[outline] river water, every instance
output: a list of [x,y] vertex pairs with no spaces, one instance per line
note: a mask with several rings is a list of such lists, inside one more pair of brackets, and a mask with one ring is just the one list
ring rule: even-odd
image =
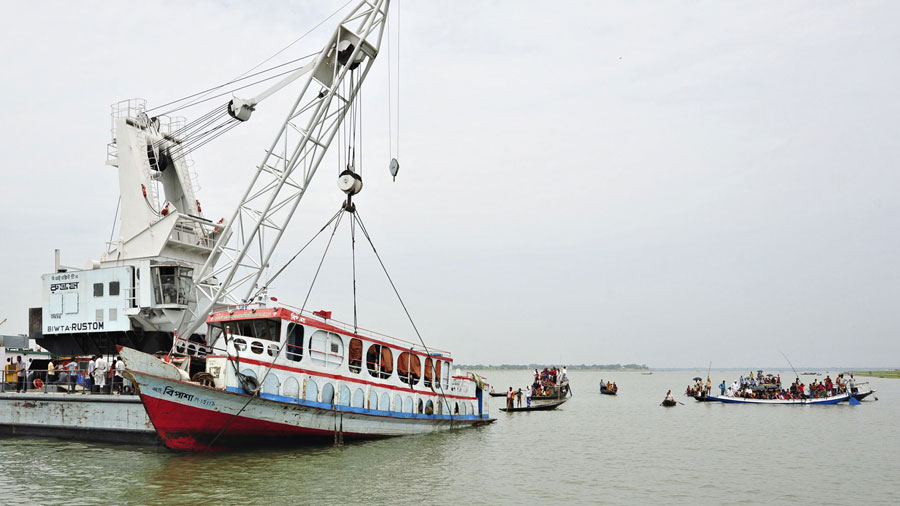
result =
[[[497,397],[491,408],[498,421],[490,426],[448,433],[306,448],[204,455],[180,454],[156,447],[106,445],[33,438],[0,438],[0,503],[50,504],[195,503],[206,502],[266,504],[439,504],[458,503],[491,504],[527,503],[624,504],[900,504],[900,380],[866,378],[877,391],[878,401],[868,399],[859,406],[747,406],[697,402],[681,395],[693,376],[706,376],[706,371],[658,371],[649,376],[633,372],[570,372],[573,397],[557,411],[507,414],[497,410],[505,400]],[[487,371],[483,374],[498,390],[526,385],[531,377],[527,371]],[[599,395],[600,378],[617,381],[619,396]],[[659,403],[669,388],[684,405],[662,409]],[[741,371],[713,371],[713,384],[736,379]]]

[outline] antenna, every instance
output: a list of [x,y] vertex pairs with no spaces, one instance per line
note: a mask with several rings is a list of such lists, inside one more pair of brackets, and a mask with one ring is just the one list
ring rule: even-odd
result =
[[780,350],[779,351],[782,355],[787,361],[795,374],[795,378],[799,378],[799,375],[794,367],[786,355]]

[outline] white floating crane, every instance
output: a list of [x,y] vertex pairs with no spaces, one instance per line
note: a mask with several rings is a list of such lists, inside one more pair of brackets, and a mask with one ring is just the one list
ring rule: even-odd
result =
[[[233,304],[252,302],[257,284],[332,141],[355,99],[379,51],[387,19],[389,0],[361,1],[340,23],[313,62],[287,76],[276,84],[250,99],[233,99],[228,105],[228,113],[237,120],[247,121],[260,103],[274,93],[304,77],[299,93],[270,146],[266,151],[238,205],[227,221],[207,260],[195,278],[196,288],[203,296],[198,300],[206,302],[198,305],[178,328],[178,335],[188,337],[203,325],[209,312],[223,301]],[[361,179],[349,163],[337,184],[350,196],[361,189]]]

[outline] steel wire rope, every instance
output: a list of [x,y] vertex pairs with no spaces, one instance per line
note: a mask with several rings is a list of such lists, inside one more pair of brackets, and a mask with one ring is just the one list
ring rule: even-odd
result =
[[[203,127],[201,126],[214,119],[219,119],[227,114],[226,105],[221,105],[187,123],[182,127],[171,132],[170,134],[174,139],[177,135],[182,137],[180,144],[184,143],[185,139],[190,136],[190,132]],[[168,140],[164,137],[154,142],[154,146],[159,146],[163,144]]]
[[[365,227],[357,210],[353,214],[354,218],[358,223],[362,232],[368,241],[386,276],[399,301],[424,349],[428,358],[432,357],[431,353],[424,341],[393,281],[376,249],[372,240]],[[437,382],[444,402],[446,402],[446,394],[439,377]],[[453,424],[453,415],[451,410],[450,416],[451,424],[451,429]],[[432,376],[435,372],[433,365],[434,360],[432,360]],[[431,388],[434,391],[433,385]]]
[[193,102],[188,105],[159,114],[161,115],[165,115],[171,112],[192,107],[199,104],[227,95],[236,91],[241,90],[272,79],[292,73],[301,68],[302,67],[288,70],[284,72],[267,77],[242,86],[231,89],[219,94]]
[[[252,74],[246,75],[242,74],[236,78],[222,84],[213,87],[158,106],[146,110],[147,113],[159,109],[199,96],[212,92],[243,80],[258,76],[287,65],[301,61],[316,55],[317,53],[313,53],[308,55],[276,65]],[[157,115],[158,116],[167,114],[188,107],[194,104],[189,104],[184,106],[178,107]]]
[[120,194],[117,204],[114,216],[113,223],[111,230],[109,242],[107,246],[107,252],[111,251],[110,248],[115,230],[117,221],[118,214],[121,202],[121,196]]
[[[279,348],[278,352],[274,354],[273,358],[259,382],[256,390],[249,397],[242,407],[232,417],[216,435],[206,447],[206,451],[210,451],[213,445],[218,439],[240,415],[262,389],[265,381],[273,367],[278,356],[284,348],[287,343],[287,338]],[[340,225],[343,212],[337,212],[337,221],[321,258],[315,274],[311,283],[302,307],[299,314],[302,314],[308,301],[309,297],[323,265],[325,257],[329,250],[335,234]]]
[[219,137],[223,135],[240,124],[240,122],[229,122],[217,126],[205,134],[224,128],[224,129],[218,132],[194,146],[190,146],[189,149],[180,151],[176,157],[173,157],[173,161],[182,159],[186,156]]
[[[201,119],[195,122],[193,122],[181,132],[183,136],[180,143],[178,143],[180,147],[185,147],[196,141],[198,135],[202,135],[204,134],[203,130],[227,117],[227,112],[223,111],[220,111],[216,114],[206,115]],[[159,141],[161,144],[165,140]]]
[[339,209],[337,213],[311,238],[272,276],[271,276],[251,298],[251,300],[255,298],[261,294],[263,290],[267,288],[312,242],[342,213],[344,209]]
[[355,236],[356,220],[352,218],[350,222],[351,241],[352,263],[352,277],[353,299],[353,313],[354,333],[358,335],[357,305],[357,294],[356,271],[355,244]]
[[[352,2],[354,0],[349,0],[333,12],[327,17],[292,42],[275,53],[236,77],[230,81],[219,86],[203,92],[199,92],[199,94],[208,93],[216,90],[240,80],[248,73],[252,71],[276,57],[307,36],[317,29]],[[183,109],[202,102],[203,101],[195,101],[179,108],[173,109],[173,111]],[[171,103],[176,103],[190,97],[185,97]],[[279,66],[277,66],[260,72],[263,73]],[[154,110],[164,106],[161,106],[150,110]],[[312,53],[314,55],[320,53]]]

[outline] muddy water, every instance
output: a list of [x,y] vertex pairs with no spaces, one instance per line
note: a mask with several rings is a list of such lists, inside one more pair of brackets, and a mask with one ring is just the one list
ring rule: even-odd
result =
[[[146,504],[207,502],[269,504],[398,504],[497,503],[656,504],[896,504],[900,503],[900,380],[870,379],[880,400],[856,406],[780,407],[703,404],[678,396],[684,404],[668,409],[658,406],[667,388],[680,393],[694,375],[705,376],[705,371],[639,373],[572,372],[573,398],[556,412],[503,414],[492,405],[497,421],[493,426],[456,432],[349,444],[338,448],[329,446],[209,455],[176,454],[165,449],[18,438],[0,438],[0,503]],[[483,372],[498,389],[527,384],[528,372]],[[598,384],[601,378],[615,380],[620,388],[618,397],[600,396]],[[713,383],[736,378],[739,372],[714,372]]]

